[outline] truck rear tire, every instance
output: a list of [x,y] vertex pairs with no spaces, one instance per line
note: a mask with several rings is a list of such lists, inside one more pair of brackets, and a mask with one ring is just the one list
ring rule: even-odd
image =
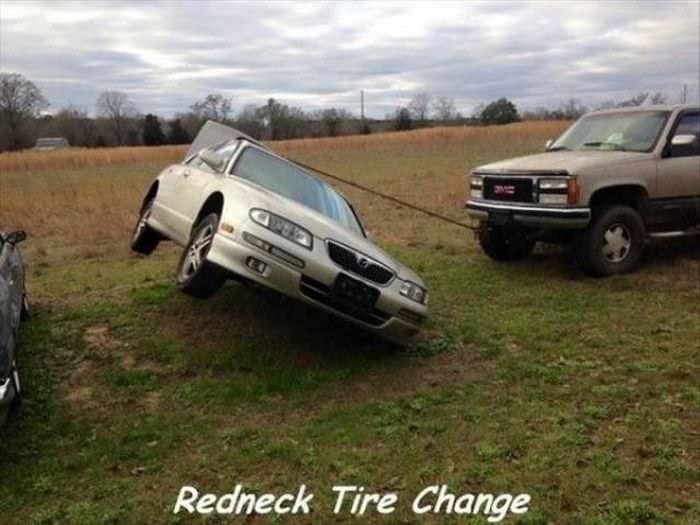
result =
[[493,259],[499,261],[512,261],[522,259],[526,257],[531,253],[536,241],[528,238],[528,233],[526,229],[519,227],[498,226],[486,223],[482,223],[479,232],[479,239],[481,247],[486,254]]
[[638,212],[632,208],[620,205],[610,205],[597,210],[589,227],[582,235],[576,248],[578,262],[585,273],[595,277],[602,277],[614,274],[630,272],[637,266],[643,254],[645,238],[645,226]]

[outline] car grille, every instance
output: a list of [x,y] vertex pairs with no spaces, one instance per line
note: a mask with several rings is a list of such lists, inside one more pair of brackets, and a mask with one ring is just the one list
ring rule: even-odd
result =
[[533,179],[525,177],[512,178],[500,177],[484,177],[483,182],[483,194],[485,199],[491,200],[513,202],[533,202]]
[[300,290],[304,296],[360,321],[373,326],[379,326],[389,321],[390,315],[380,310],[373,308],[368,310],[361,307],[355,307],[348,302],[339,300],[333,296],[332,291],[330,287],[320,282],[306,276],[302,275],[300,286]]
[[327,245],[330,258],[341,267],[346,270],[381,285],[386,285],[393,279],[394,273],[388,268],[358,252],[333,241],[328,241]]

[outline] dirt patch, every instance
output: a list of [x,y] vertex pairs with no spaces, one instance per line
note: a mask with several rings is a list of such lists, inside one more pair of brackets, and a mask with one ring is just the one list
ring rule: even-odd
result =
[[83,335],[83,340],[92,348],[98,350],[112,350],[120,348],[124,346],[124,343],[120,340],[112,336],[109,332],[109,326],[105,324],[97,324],[86,329]]
[[71,374],[65,383],[64,387],[65,389],[64,398],[73,408],[82,409],[91,409],[98,406],[98,402],[93,394],[93,390],[91,385],[95,384],[95,376],[98,372],[96,364],[92,361],[87,360],[80,363],[76,369]]

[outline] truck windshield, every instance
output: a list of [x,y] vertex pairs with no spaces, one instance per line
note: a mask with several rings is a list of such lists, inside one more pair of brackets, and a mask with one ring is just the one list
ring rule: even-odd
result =
[[267,153],[254,147],[247,147],[237,161],[234,170],[235,175],[246,179],[280,195],[295,201],[324,215],[357,234],[364,236],[363,230],[350,206],[341,195],[324,183],[292,164]]
[[611,150],[641,152],[648,152],[653,148],[668,117],[669,111],[639,111],[595,114],[582,117],[571,127],[552,145],[551,150]]

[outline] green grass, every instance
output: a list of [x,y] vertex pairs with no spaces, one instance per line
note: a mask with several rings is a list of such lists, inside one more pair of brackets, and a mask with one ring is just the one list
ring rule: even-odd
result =
[[[637,274],[594,280],[583,277],[561,251],[539,249],[529,260],[506,266],[486,259],[467,233],[353,194],[378,242],[420,272],[430,286],[429,335],[405,350],[371,339],[319,312],[231,283],[210,301],[197,301],[177,293],[172,280],[179,250],[165,246],[150,258],[134,257],[120,248],[87,259],[75,258],[73,250],[44,251],[58,239],[46,238],[25,247],[34,317],[21,328],[21,359],[27,394],[20,414],[0,433],[0,513],[3,523],[217,523],[213,518],[175,517],[170,513],[180,486],[191,483],[208,492],[228,493],[237,482],[257,491],[294,491],[303,482],[316,494],[314,523],[357,523],[350,515],[332,516],[332,484],[357,483],[371,490],[398,490],[402,497],[394,515],[365,515],[366,523],[414,523],[409,501],[424,486],[444,482],[456,491],[530,492],[530,512],[506,524],[693,524],[699,512],[700,440],[698,254],[684,246],[661,247]],[[419,174],[414,198],[425,188],[437,193],[442,181],[452,181],[468,165],[538,148],[534,139],[516,151],[452,145],[402,149],[400,144],[363,150],[307,151],[303,159],[411,197],[402,181]],[[428,515],[421,523],[482,523],[486,520]],[[133,166],[112,175],[128,184],[136,171]],[[307,522],[260,516],[254,523]],[[89,172],[76,170],[69,178],[89,180]],[[464,218],[456,207],[449,213]]]

